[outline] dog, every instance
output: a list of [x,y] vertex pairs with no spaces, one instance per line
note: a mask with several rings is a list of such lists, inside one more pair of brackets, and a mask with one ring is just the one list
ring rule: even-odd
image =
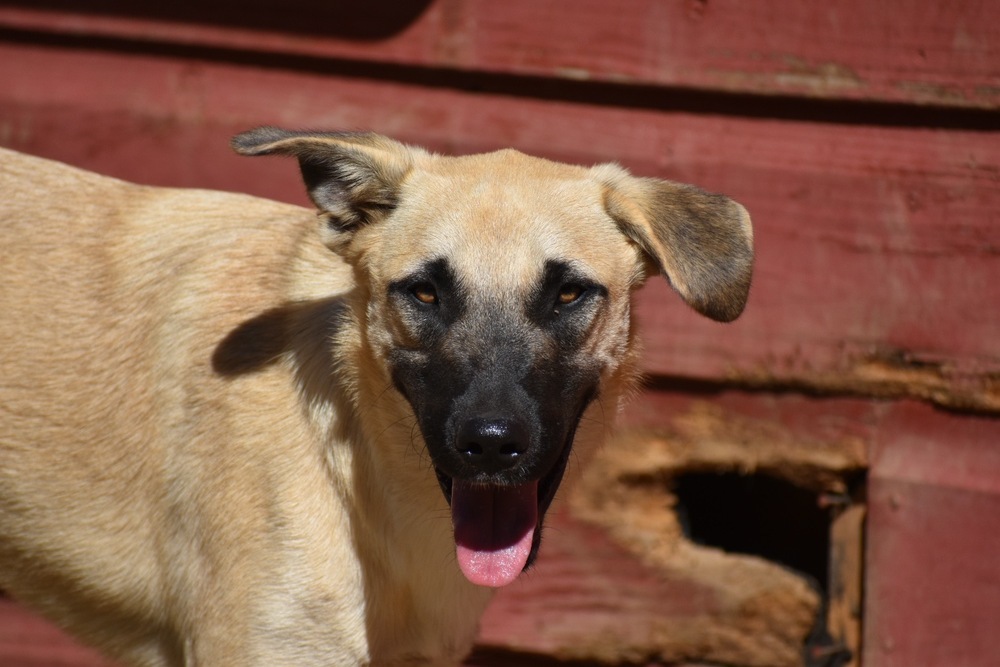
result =
[[0,588],[121,662],[136,665],[373,665],[456,664],[469,651],[490,594],[530,567],[539,551],[543,520],[568,466],[576,469],[605,432],[637,377],[638,348],[629,296],[647,277],[661,272],[693,309],[720,322],[737,318],[747,300],[753,261],[751,219],[739,203],[689,185],[633,176],[613,163],[587,168],[538,159],[513,150],[457,157],[440,156],[373,133],[317,133],[261,128],[234,137],[238,154],[295,156],[316,211],[237,194],[139,186],[5,150],[0,156]]

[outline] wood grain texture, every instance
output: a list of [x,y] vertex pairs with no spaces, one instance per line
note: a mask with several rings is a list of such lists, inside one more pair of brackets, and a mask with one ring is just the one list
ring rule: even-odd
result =
[[555,0],[450,0],[366,3],[365,10],[317,0],[294,0],[275,13],[267,3],[244,3],[236,12],[226,1],[197,2],[186,0],[156,6],[113,0],[85,3],[50,0],[42,2],[12,2],[0,8],[0,26],[23,30],[120,38],[132,41],[205,46],[254,51],[562,79],[855,100],[928,103],[943,106],[997,108],[1000,104],[1000,25],[995,19],[1000,6],[995,0],[964,0],[929,3],[918,0],[888,3],[842,0],[820,3],[724,0],[634,0],[626,4],[587,0],[568,3]]
[[918,397],[947,407],[1000,412],[1000,276],[1000,132],[858,126],[697,115],[468,93],[447,89],[135,55],[127,58],[90,51],[41,50],[0,44],[0,143],[141,182],[238,190],[304,203],[295,168],[277,160],[250,160],[230,154],[228,136],[256,124],[345,129],[368,128],[447,152],[469,152],[506,147],[582,164],[617,160],[638,174],[672,178],[730,194],[752,211],[757,255],[754,283],[745,315],[733,325],[718,325],[690,312],[662,281],[653,279],[637,298],[638,320],[646,341],[646,370],[653,374],[886,397]]
[[831,554],[827,627],[833,639],[851,652],[851,658],[842,667],[860,667],[863,626],[864,600],[864,536],[866,508],[863,503],[849,505],[838,514],[831,527]]
[[868,536],[866,555],[864,665],[942,665],[971,666],[1000,664],[1000,644],[996,640],[997,620],[1000,616],[1000,474],[1000,420],[946,415],[919,404],[904,403],[893,408],[874,444],[869,489]]
[[0,665],[7,667],[113,667],[113,663],[105,659],[93,650],[78,643],[53,625],[21,607],[9,599],[0,597]]

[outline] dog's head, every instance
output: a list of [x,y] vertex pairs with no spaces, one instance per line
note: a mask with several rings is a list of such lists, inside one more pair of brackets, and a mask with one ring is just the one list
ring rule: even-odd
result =
[[630,314],[630,294],[651,271],[661,271],[688,304],[708,317],[726,322],[740,315],[748,295],[753,257],[750,219],[743,207],[725,197],[667,181],[636,178],[612,164],[586,168],[550,162],[509,150],[463,157],[440,157],[375,134],[299,133],[263,127],[234,138],[236,151],[247,155],[282,154],[297,156],[309,194],[325,220],[326,243],[353,265],[364,287],[363,338],[388,379],[412,408],[444,495],[451,505],[459,566],[472,582],[493,587],[511,582],[535,558],[542,521],[562,478],[577,431],[589,408],[615,413],[619,396],[635,376],[635,347]]

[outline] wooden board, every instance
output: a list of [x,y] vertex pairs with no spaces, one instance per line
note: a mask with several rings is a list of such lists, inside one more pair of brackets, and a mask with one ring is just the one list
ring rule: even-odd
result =
[[863,665],[1000,665],[1000,644],[996,640],[997,621],[1000,617],[1000,438],[1000,421],[943,414],[917,403],[894,406],[875,442],[870,472],[864,646]]
[[0,665],[7,667],[113,667],[112,663],[89,648],[80,645],[56,627],[6,598],[0,597]]
[[1000,107],[1000,26],[997,0],[963,0],[929,3],[919,0],[885,3],[845,0],[818,3],[724,0],[632,0],[626,4],[587,0],[568,3],[551,0],[444,0],[376,1],[357,6],[311,0],[293,0],[274,13],[269,3],[244,3],[236,13],[226,1],[195,2],[188,0],[159,4],[106,0],[81,3],[70,0],[24,0],[0,6],[0,26],[21,30],[118,38],[122,40],[363,61],[579,81],[840,99],[925,103],[944,106],[994,108]]
[[[871,667],[895,665],[1000,665],[1000,650],[992,638],[1000,612],[1000,448],[1000,420],[954,415],[910,401],[887,404],[847,399],[825,399],[728,391],[697,395],[684,392],[662,391],[641,397],[627,414],[626,423],[643,428],[664,428],[678,418],[687,419],[694,404],[708,400],[733,421],[752,420],[759,424],[758,434],[783,433],[817,448],[840,448],[854,440],[873,445],[873,458],[870,462],[864,572],[864,632],[862,664]],[[532,649],[553,650],[553,637],[585,638],[619,622],[628,624],[629,610],[642,608],[645,593],[605,580],[639,575],[640,569],[599,565],[607,556],[588,545],[574,545],[580,534],[562,526],[551,533],[540,563],[538,580],[530,577],[501,593],[487,617],[498,625],[483,630],[485,640]],[[591,577],[578,573],[593,553],[603,593],[593,600],[586,595]],[[856,588],[844,596],[840,614],[855,619],[860,604]],[[833,581],[858,577],[858,561],[842,561]],[[747,437],[744,447],[759,450],[765,443]],[[647,583],[647,592],[659,599],[655,586]],[[661,618],[676,612],[657,610]],[[597,608],[611,610],[603,616]]]
[[238,158],[227,149],[229,135],[257,124],[343,129],[370,128],[442,151],[469,152],[511,145],[532,153],[585,164],[617,160],[639,173],[691,182],[734,196],[750,209],[755,223],[757,265],[747,313],[732,326],[707,321],[688,310],[661,280],[654,280],[638,297],[639,321],[647,342],[646,367],[653,374],[892,397],[912,396],[963,409],[1000,411],[1000,261],[1000,132],[875,127],[694,115],[460,92],[455,90],[187,60],[0,44],[0,143],[141,182],[232,189],[304,203],[294,166],[279,160]]

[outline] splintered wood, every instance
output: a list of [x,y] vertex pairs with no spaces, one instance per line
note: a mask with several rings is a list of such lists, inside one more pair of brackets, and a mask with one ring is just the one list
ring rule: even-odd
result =
[[[630,427],[585,464],[567,505],[554,516],[537,570],[520,586],[502,591],[483,623],[484,644],[568,658],[616,662],[654,659],[667,663],[700,662],[766,667],[801,665],[816,624],[828,626],[833,638],[822,650],[847,648],[858,656],[860,630],[858,612],[861,523],[841,518],[854,516],[851,482],[866,468],[865,446],[854,430],[837,425],[825,431],[825,437],[805,437],[795,423],[782,423],[775,412],[754,417],[751,412],[676,397],[660,398],[646,394],[628,416]],[[829,604],[838,611],[828,620],[818,583],[780,563],[693,542],[686,535],[674,486],[679,477],[696,471],[771,476],[811,492],[816,502],[830,497],[837,506],[831,513],[831,551],[834,555]],[[649,427],[646,413],[661,427]]]

